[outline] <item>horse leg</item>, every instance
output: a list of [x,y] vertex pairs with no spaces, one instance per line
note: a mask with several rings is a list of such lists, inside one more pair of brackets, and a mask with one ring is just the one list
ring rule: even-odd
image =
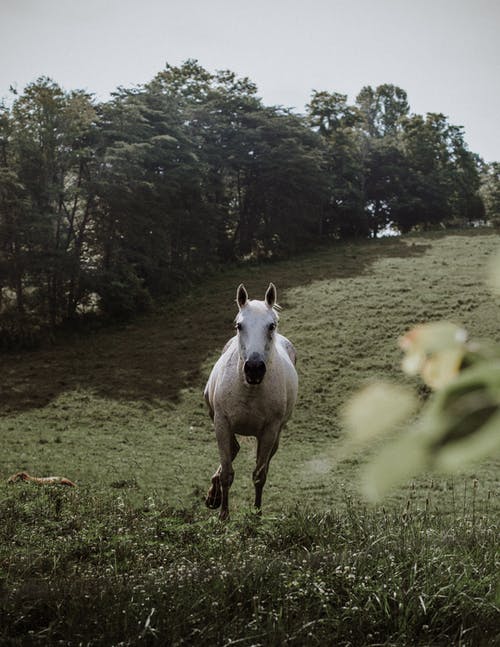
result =
[[220,476],[221,468],[220,464],[218,468],[214,474],[211,479],[212,484],[207,494],[205,501],[206,506],[211,509],[217,509],[221,504],[221,497]]
[[257,456],[256,467],[253,473],[253,481],[255,489],[255,507],[260,515],[261,510],[263,489],[266,481],[270,461],[278,449],[280,430],[274,433],[268,432],[258,439],[257,450]]
[[[222,465],[220,465],[210,480],[212,484],[207,494],[205,502],[207,507],[211,509],[216,509],[221,506],[222,498],[221,479]],[[236,438],[233,433],[230,439],[231,444],[230,448],[231,464],[238,453],[240,446]]]
[[216,424],[216,435],[218,443],[220,459],[221,459],[219,480],[221,492],[221,509],[219,515],[221,521],[227,520],[229,516],[229,490],[234,478],[234,471],[232,467],[232,461],[239,449],[239,445],[233,433],[224,425],[220,427]]

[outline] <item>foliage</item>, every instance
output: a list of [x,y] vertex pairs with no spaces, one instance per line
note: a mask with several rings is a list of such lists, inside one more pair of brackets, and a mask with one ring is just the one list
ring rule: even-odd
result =
[[500,163],[495,162],[484,166],[482,174],[482,181],[480,189],[480,194],[484,202],[485,214],[486,218],[497,226],[500,224]]
[[451,125],[443,114],[411,115],[405,90],[391,84],[363,88],[352,106],[344,94],[314,91],[305,117],[280,106],[263,106],[254,83],[227,70],[210,73],[192,59],[178,67],[168,65],[148,83],[132,89],[119,88],[109,101],[99,103],[82,91],[65,91],[48,78],[39,78],[0,110],[0,325],[4,345],[30,344],[33,337],[89,313],[115,317],[135,314],[181,289],[186,282],[221,264],[244,259],[284,257],[328,239],[377,236],[389,226],[405,232],[415,228],[451,224],[460,226],[495,215],[494,173],[483,175],[483,189],[479,193],[481,161],[466,149],[462,128]]
[[369,136],[377,138],[382,138],[393,135],[402,130],[402,125],[403,119],[409,114],[409,106],[406,92],[402,89],[391,84],[384,84],[374,89],[369,86],[363,87],[356,99],[357,106],[362,117],[364,127]]
[[[403,370],[410,375],[420,375],[426,386],[436,391],[424,405],[417,419],[393,441],[383,448],[366,469],[365,492],[370,499],[377,499],[398,483],[425,470],[458,471],[466,464],[488,459],[500,453],[500,346],[492,342],[468,342],[466,331],[454,324],[445,321],[418,325],[408,332],[400,341],[400,346],[406,354],[402,364]],[[412,419],[415,409],[415,399],[407,389],[380,383],[370,386],[353,398],[345,410],[345,420],[354,441],[368,441],[397,429],[408,419]],[[498,260],[491,282],[498,288],[500,284],[500,264]]]
[[333,236],[343,238],[362,237],[368,235],[369,227],[363,208],[363,142],[357,127],[360,122],[359,114],[355,109],[347,104],[347,96],[338,93],[314,92],[308,107],[308,114],[311,127],[317,130],[323,141],[323,171],[325,176],[327,192],[323,209],[323,216],[320,225],[320,235],[325,236]]
[[464,141],[463,129],[449,124],[446,117],[442,114],[428,113],[425,119],[419,115],[413,115],[405,119],[401,139],[402,147],[406,158],[403,199],[395,213],[394,221],[402,232],[409,232],[414,226],[444,224],[453,222],[464,224],[483,219],[484,215],[482,204],[477,202],[479,183],[479,159],[468,151]]

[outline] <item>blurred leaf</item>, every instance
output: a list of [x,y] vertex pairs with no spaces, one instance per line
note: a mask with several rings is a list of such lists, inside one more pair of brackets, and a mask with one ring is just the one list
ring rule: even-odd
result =
[[415,429],[413,433],[406,433],[383,448],[377,455],[364,469],[362,491],[366,499],[373,502],[379,501],[394,487],[414,476],[428,467],[428,453],[425,445],[418,436]]
[[467,350],[466,342],[467,334],[464,329],[450,322],[434,322],[416,326],[399,340],[399,345],[405,353],[402,363],[402,368],[404,372],[410,375],[420,374],[425,383],[433,389],[441,388],[453,380],[458,373]]
[[[465,370],[451,383],[445,388],[436,394],[424,411],[422,419],[422,424],[427,430],[431,450],[436,453],[436,462],[440,462],[439,454],[446,448],[451,450],[451,446],[458,443],[462,444],[470,437],[472,443],[492,424],[492,420],[497,420],[500,406],[500,360],[479,362]],[[467,462],[468,455],[464,453],[462,462]],[[500,438],[500,426],[496,431]],[[486,432],[487,437],[493,432]],[[470,455],[472,461],[472,449]]]
[[[418,421],[388,445],[383,448],[365,468],[363,489],[366,497],[373,501],[379,500],[392,488],[425,470],[432,469],[446,471],[455,471],[482,458],[494,456],[500,450],[500,361],[494,360],[476,364],[465,370],[444,388],[436,392],[426,404]],[[361,409],[365,405],[364,424],[368,424],[371,415],[375,415],[376,407],[368,409],[367,402],[361,398],[362,392],[353,399]],[[361,421],[363,417],[359,411],[358,417]]]
[[463,346],[467,338],[467,332],[461,327],[448,321],[442,321],[418,325],[413,328],[400,339],[399,344],[402,349],[407,352],[416,349],[427,354],[435,353],[440,351],[459,346]]
[[481,362],[489,361],[500,360],[500,345],[497,343],[490,340],[474,340],[467,343],[467,351],[463,359],[461,366],[461,370],[463,370]]
[[418,404],[417,398],[410,390],[403,387],[381,382],[377,382],[369,385],[352,397],[345,407],[343,413],[344,423],[349,435],[348,440],[356,444],[368,442],[377,437],[388,433],[407,420],[411,414],[416,411]]
[[423,364],[421,368],[421,376],[425,384],[435,390],[439,389],[444,387],[458,375],[465,353],[464,349],[460,348],[451,348],[436,353],[428,358]]
[[497,410],[495,414],[489,417],[488,421],[478,429],[468,435],[464,438],[452,443],[447,443],[437,454],[435,458],[435,467],[440,470],[445,471],[456,471],[464,467],[464,465],[495,456],[500,450],[500,411]]

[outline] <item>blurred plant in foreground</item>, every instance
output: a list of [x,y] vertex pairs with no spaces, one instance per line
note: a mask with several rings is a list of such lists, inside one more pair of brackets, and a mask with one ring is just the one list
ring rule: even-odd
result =
[[[454,472],[471,463],[494,456],[500,452],[500,345],[490,341],[480,342],[468,341],[466,331],[457,325],[445,321],[418,325],[400,339],[399,344],[405,355],[402,362],[402,370],[409,375],[418,375],[433,392],[417,414],[419,404],[417,396],[408,388],[382,382],[373,383],[360,391],[344,407],[343,416],[348,446],[360,446],[406,427],[380,450],[365,468],[363,490],[368,499],[377,500],[383,497],[393,486],[424,471],[431,470]],[[500,294],[500,255],[492,266],[490,285],[495,293]]]

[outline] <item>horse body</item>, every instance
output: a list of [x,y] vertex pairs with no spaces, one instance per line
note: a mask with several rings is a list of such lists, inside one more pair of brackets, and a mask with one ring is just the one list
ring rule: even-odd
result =
[[228,499],[229,489],[234,477],[232,463],[240,447],[234,434],[257,437],[257,459],[253,477],[255,488],[255,507],[260,509],[263,489],[270,461],[278,447],[281,430],[289,419],[297,397],[298,379],[295,367],[295,351],[291,342],[276,331],[278,319],[276,311],[276,288],[270,284],[264,301],[249,301],[245,288],[240,286],[237,293],[239,312],[236,320],[237,334],[226,345],[221,356],[214,366],[207,383],[204,394],[213,420],[221,463],[212,478],[212,485],[206,499],[207,506],[213,508],[221,507],[220,518],[225,519],[228,515]]

